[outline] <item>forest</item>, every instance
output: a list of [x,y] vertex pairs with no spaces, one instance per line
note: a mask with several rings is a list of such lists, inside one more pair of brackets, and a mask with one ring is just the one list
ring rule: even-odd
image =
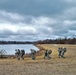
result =
[[58,39],[48,39],[35,41],[32,42],[28,41],[2,41],[4,40],[0,41],[0,44],[76,44],[76,38],[60,38]]

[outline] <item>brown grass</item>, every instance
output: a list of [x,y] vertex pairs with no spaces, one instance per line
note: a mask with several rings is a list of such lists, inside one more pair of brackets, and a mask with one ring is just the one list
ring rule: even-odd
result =
[[[39,47],[40,47],[41,51],[40,49],[39,54],[36,58],[36,60],[33,60],[29,57],[28,57],[23,60],[17,61],[17,59],[0,59],[0,75],[76,75],[76,45],[65,45],[57,44],[59,45],[53,44],[40,44],[36,46]],[[58,58],[58,53],[57,51],[58,47],[66,47],[67,49],[67,53],[66,51],[65,56],[64,60],[63,58]],[[43,59],[44,54],[44,50],[42,49],[50,49],[52,50],[52,54],[51,55],[52,59],[48,60],[47,59]]]

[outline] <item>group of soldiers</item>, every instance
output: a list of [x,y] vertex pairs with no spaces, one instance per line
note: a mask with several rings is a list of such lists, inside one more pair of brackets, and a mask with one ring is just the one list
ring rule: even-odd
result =
[[[17,59],[20,60],[21,57],[23,61],[24,60],[25,50],[15,49],[16,52],[15,53]],[[34,49],[30,49],[31,53],[31,57],[34,61],[36,57],[35,58],[36,51]]]
[[[15,54],[17,58],[19,61],[21,57],[23,61],[24,60],[25,50],[21,50],[17,49],[15,50],[16,52]],[[59,46],[58,51],[58,57],[60,58],[64,58],[64,55],[67,50],[65,49],[67,48],[62,47],[60,48]],[[52,52],[52,50],[45,50],[44,53],[44,59],[51,59],[51,56],[50,56]],[[33,61],[34,60],[36,59],[36,51],[34,49],[30,49],[31,52],[30,55]]]
[[25,50],[15,49],[16,53],[15,54],[17,59],[20,60],[21,57],[23,61],[24,60]]

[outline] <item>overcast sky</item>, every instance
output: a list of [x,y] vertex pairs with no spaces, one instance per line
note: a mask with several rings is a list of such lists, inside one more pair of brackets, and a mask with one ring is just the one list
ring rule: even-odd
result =
[[11,41],[9,40],[16,41],[32,41],[48,39],[53,39],[67,37],[74,37],[72,36],[76,34],[76,0],[0,0],[0,40],[4,40]]

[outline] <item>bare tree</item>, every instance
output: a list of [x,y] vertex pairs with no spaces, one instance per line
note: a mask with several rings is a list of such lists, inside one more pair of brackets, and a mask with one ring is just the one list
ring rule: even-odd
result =
[[0,52],[0,58],[5,58],[7,56],[5,56],[7,52],[3,49],[1,49]]

